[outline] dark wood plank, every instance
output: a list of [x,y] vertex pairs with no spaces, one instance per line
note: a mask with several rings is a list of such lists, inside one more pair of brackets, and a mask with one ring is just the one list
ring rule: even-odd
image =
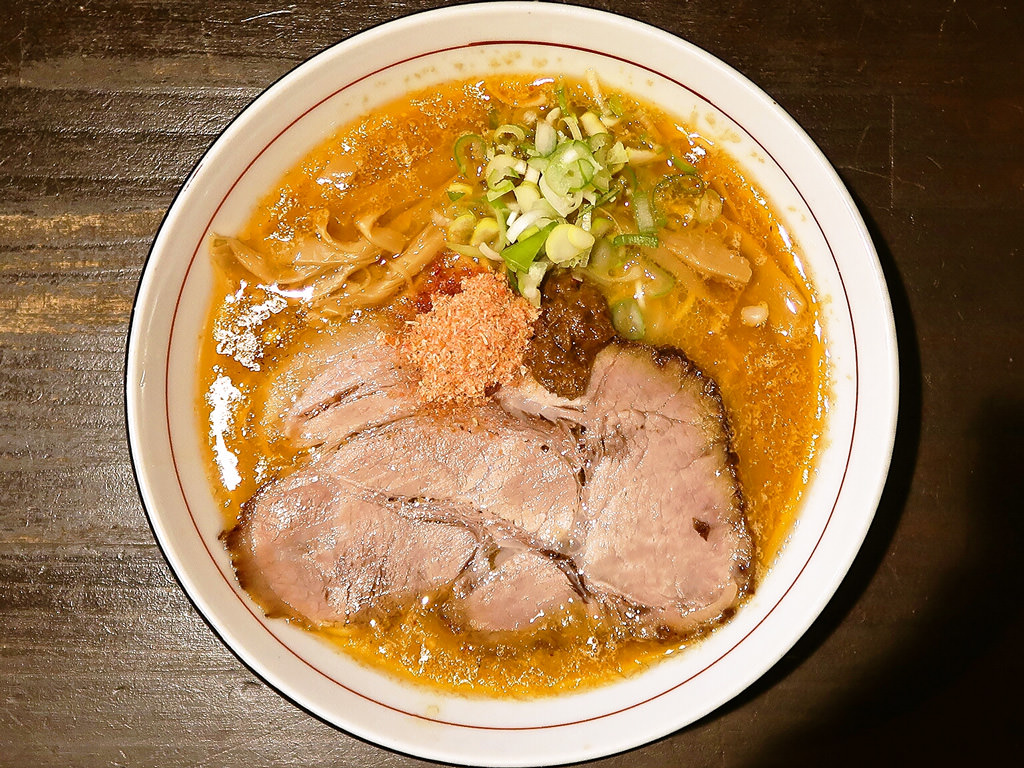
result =
[[[135,490],[124,433],[122,374],[130,305],[152,237],[178,186],[217,134],[246,103],[295,64],[340,39],[377,23],[442,3],[113,0],[38,3],[17,0],[0,11],[0,702],[0,765],[407,766],[425,763],[359,741],[309,716],[270,690],[221,645],[181,592],[154,541]],[[1018,646],[1023,629],[1019,457],[1024,455],[1024,159],[1024,7],[973,0],[714,2],[604,0],[585,4],[625,13],[683,36],[739,69],[781,103],[820,145],[848,185],[869,224],[889,279],[900,333],[903,384],[900,433],[889,486],[862,554],[818,623],[764,679],[705,720],[643,749],[602,761],[606,765],[755,766],[986,764],[1019,746],[1024,665]]]

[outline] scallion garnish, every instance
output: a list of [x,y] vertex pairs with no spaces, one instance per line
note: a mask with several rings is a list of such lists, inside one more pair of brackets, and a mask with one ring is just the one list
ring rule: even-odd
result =
[[[593,101],[590,108],[574,109],[564,83],[554,89],[556,105],[542,106],[515,124],[495,112],[491,116],[492,130],[484,135],[465,133],[454,143],[453,154],[462,179],[448,185],[448,200],[458,203],[448,225],[449,246],[458,253],[502,262],[510,275],[510,283],[535,305],[540,301],[539,285],[550,266],[593,268],[587,271],[608,274],[608,265],[625,257],[635,261],[627,276],[604,275],[606,280],[640,280],[635,298],[616,305],[616,326],[627,339],[643,337],[643,296],[659,297],[673,287],[673,277],[654,267],[638,268],[639,253],[623,256],[627,248],[657,248],[666,219],[659,204],[668,197],[699,197],[706,187],[693,166],[642,137],[625,142],[615,130],[625,112],[620,95],[603,96],[592,72],[588,81]],[[679,172],[646,189],[638,181],[638,165],[667,160]],[[609,208],[627,194],[637,232],[621,232],[621,220]],[[640,168],[643,179],[651,174]]]
[[530,267],[548,238],[552,230],[557,226],[554,222],[534,234],[503,249],[500,254],[509,267],[519,272],[526,272]]
[[656,235],[649,235],[637,233],[627,233],[615,236],[612,241],[614,246],[637,246],[641,247],[654,248],[658,247],[659,239]]
[[634,340],[642,339],[645,334],[645,325],[642,313],[636,300],[631,298],[617,302],[611,309],[611,315],[612,323],[618,333],[627,339]]
[[632,201],[635,221],[640,234],[647,235],[654,235],[659,228],[651,201],[647,193],[641,190],[633,192]]
[[468,177],[466,155],[472,147],[477,146],[479,147],[481,158],[482,160],[487,148],[486,143],[483,138],[476,134],[468,133],[459,137],[456,141],[453,148],[453,153],[456,164],[461,175]]

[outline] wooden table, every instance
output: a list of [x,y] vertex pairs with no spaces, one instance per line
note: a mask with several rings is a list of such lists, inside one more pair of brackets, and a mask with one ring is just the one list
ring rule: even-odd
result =
[[[320,49],[383,20],[442,3],[107,0],[41,3],[7,0],[0,12],[0,762],[10,766],[400,766],[420,762],[357,740],[304,713],[257,679],[218,641],[180,590],[154,541],[135,488],[123,426],[123,368],[128,319],[140,270],[162,215],[193,165],[232,117],[273,80]],[[650,746],[606,760],[607,765],[762,766],[989,764],[1024,740],[1023,570],[1024,342],[1024,5],[980,0],[838,0],[757,2],[608,0],[594,4],[671,30],[723,59],[760,85],[801,123],[841,173],[869,224],[889,281],[900,338],[903,382],[900,427],[890,481],[866,544],[839,592],[802,641],[761,681],[706,719]]]

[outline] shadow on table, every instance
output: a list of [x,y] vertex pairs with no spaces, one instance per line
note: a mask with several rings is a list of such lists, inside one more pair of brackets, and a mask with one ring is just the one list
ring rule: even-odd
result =
[[[1021,691],[1024,684],[1024,664],[1018,641],[1024,632],[1021,591],[1024,584],[1019,559],[1024,547],[1024,517],[1021,513],[1021,486],[1016,466],[1024,454],[1024,397],[988,401],[973,418],[969,464],[972,519],[956,562],[915,621],[916,631],[909,632],[894,652],[826,710],[799,728],[769,740],[750,766],[838,766],[997,765],[1019,750],[1022,736]],[[839,596],[808,638],[777,671],[772,683],[787,674],[835,627],[835,614],[845,614],[857,594]]]
[[[963,446],[964,458],[949,469],[967,468],[967,536],[947,579],[915,618],[916,631],[909,631],[890,656],[857,682],[843,681],[847,691],[833,706],[811,716],[800,727],[767,738],[750,766],[831,766],[948,765],[959,756],[976,765],[986,754],[994,758],[1018,751],[1022,734],[1020,695],[1024,681],[1024,662],[1018,644],[1024,630],[1024,575],[1019,560],[1024,550],[1024,516],[1019,464],[1024,456],[1024,394],[985,401],[971,419],[971,432]],[[753,701],[804,663],[846,618],[875,575],[889,549],[910,492],[921,435],[922,393],[920,352],[908,298],[893,259],[873,222],[866,215],[891,294],[900,351],[901,394],[898,429],[889,477],[873,523],[862,548],[840,588],[816,622],[786,656],[759,681],[710,720]]]

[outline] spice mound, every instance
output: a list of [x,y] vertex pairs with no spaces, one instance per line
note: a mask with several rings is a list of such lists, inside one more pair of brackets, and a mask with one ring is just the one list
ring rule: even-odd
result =
[[490,388],[517,381],[524,373],[523,358],[539,310],[511,291],[506,281],[496,274],[488,272],[465,278],[461,284],[461,292],[451,296],[434,294],[430,311],[411,320],[397,345],[399,353],[420,375],[416,394],[422,402],[443,402],[462,401],[485,396]]

